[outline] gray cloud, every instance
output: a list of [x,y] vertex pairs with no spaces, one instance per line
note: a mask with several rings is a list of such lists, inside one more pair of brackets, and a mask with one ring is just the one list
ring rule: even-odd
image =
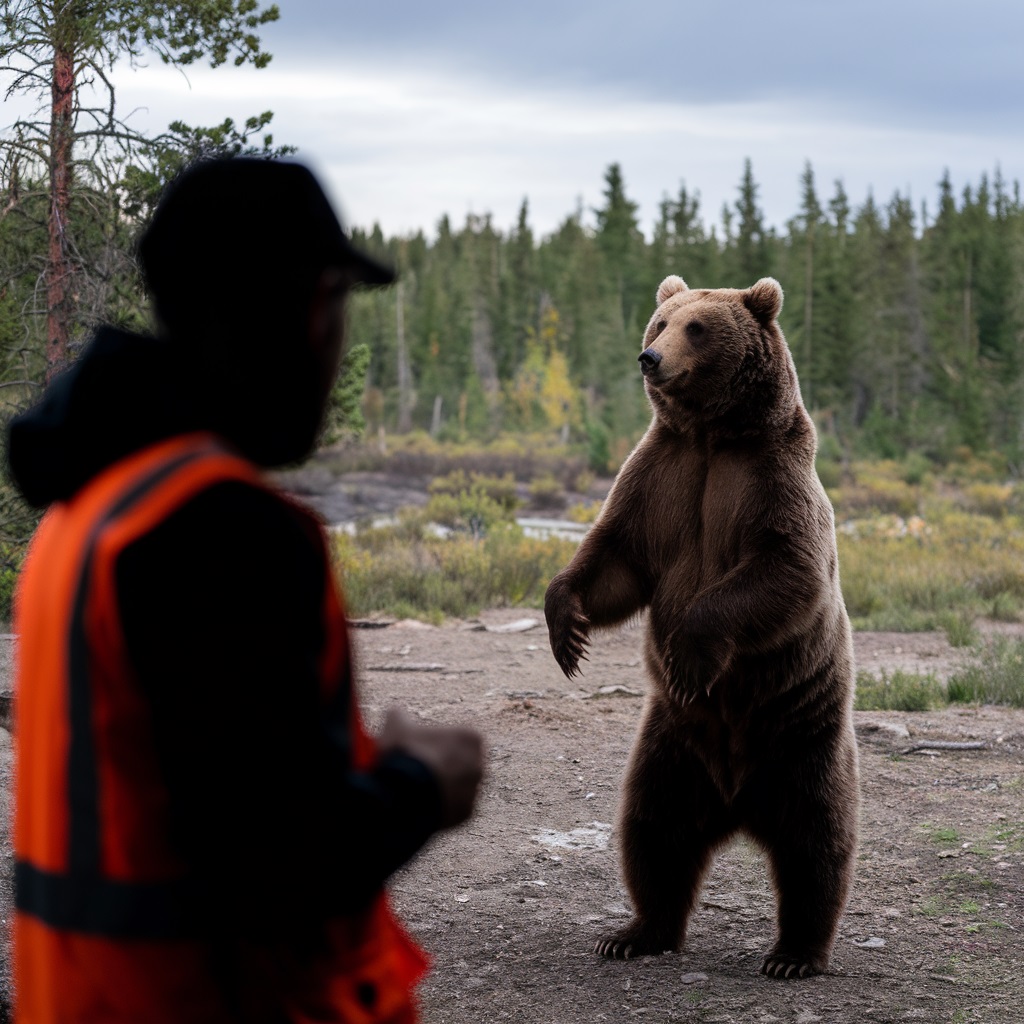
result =
[[516,4],[486,6],[465,1],[320,4],[312,0],[284,0],[281,21],[265,35],[282,60],[305,57],[337,63],[374,58],[381,66],[437,68],[541,86],[619,90],[632,96],[705,104],[784,99],[812,102],[883,123],[974,130],[1023,126],[1024,71],[1019,42],[1024,36],[1024,5],[1015,0],[979,0],[966,6],[961,0],[864,0],[855,6],[814,0],[685,4],[651,0],[630,4],[568,0],[521,0]]

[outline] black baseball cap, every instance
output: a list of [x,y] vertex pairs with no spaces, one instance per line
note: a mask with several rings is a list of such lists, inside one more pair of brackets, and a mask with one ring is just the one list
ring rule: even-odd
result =
[[346,270],[354,284],[385,285],[395,281],[394,270],[353,246],[317,179],[306,166],[294,161],[237,157],[201,161],[184,172],[168,187],[139,242],[139,259],[158,311],[169,324],[183,324],[221,304],[241,301],[272,302],[275,296],[331,266]]

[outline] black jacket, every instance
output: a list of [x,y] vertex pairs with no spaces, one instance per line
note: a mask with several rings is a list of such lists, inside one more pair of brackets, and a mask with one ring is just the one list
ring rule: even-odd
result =
[[[317,662],[323,642],[322,603],[327,565],[293,508],[265,491],[232,481],[208,488],[124,551],[117,566],[117,594],[127,646],[140,682],[151,703],[159,754],[171,795],[177,844],[208,886],[212,913],[227,927],[272,934],[367,905],[390,874],[412,856],[439,826],[441,801],[435,778],[422,763],[401,753],[388,754],[369,774],[352,771],[348,750],[324,728],[319,712]],[[160,439],[216,424],[235,447],[245,450],[246,437],[232,435],[188,378],[195,368],[178,366],[173,349],[156,340],[104,328],[72,368],[48,389],[40,405],[11,423],[7,447],[12,475],[29,502],[39,506],[67,499],[107,465]]]

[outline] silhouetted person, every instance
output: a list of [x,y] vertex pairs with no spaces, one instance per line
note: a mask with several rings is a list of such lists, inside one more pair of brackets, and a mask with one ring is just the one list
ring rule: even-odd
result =
[[12,475],[30,503],[49,507],[30,547],[15,602],[18,633],[15,981],[16,1019],[28,1022],[407,1022],[415,1019],[412,991],[426,961],[388,908],[382,884],[437,831],[470,815],[481,773],[481,739],[470,730],[421,727],[392,710],[376,742],[360,726],[343,609],[319,522],[265,480],[260,470],[300,460],[314,448],[343,345],[345,298],[353,284],[388,284],[393,273],[353,248],[312,174],[296,163],[238,159],[204,163],[183,175],[163,199],[140,243],[140,257],[160,326],[155,338],[104,327],[36,407],[10,425],[9,458]]

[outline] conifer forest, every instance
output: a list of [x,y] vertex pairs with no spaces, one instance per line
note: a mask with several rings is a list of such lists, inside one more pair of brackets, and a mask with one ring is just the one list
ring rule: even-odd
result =
[[[649,419],[635,358],[658,282],[676,272],[692,287],[746,287],[767,274],[779,279],[786,295],[781,321],[799,372],[805,402],[818,423],[823,445],[851,456],[901,457],[912,451],[943,462],[958,448],[1001,452],[1011,466],[1019,465],[1024,443],[1024,212],[1018,183],[984,173],[960,192],[938,171],[935,195],[916,205],[908,196],[850,198],[839,180],[824,191],[808,163],[801,174],[801,204],[782,228],[765,224],[750,161],[739,174],[734,202],[713,215],[687,185],[662,200],[656,224],[642,225],[619,165],[607,167],[600,205],[570,210],[555,232],[539,238],[531,228],[528,197],[508,229],[474,214],[459,226],[447,218],[408,237],[384,237],[379,228],[354,230],[356,241],[394,263],[401,272],[397,287],[356,294],[350,309],[350,346],[367,348],[355,362],[366,378],[346,384],[348,423],[376,434],[421,430],[443,440],[489,440],[502,433],[543,433],[563,443],[586,446],[595,469],[614,469]],[[6,414],[32,400],[46,376],[46,187],[19,177],[17,160],[7,162],[0,220],[0,382]],[[146,330],[149,314],[131,250],[159,182],[135,176],[100,202],[84,188],[73,197],[75,288],[70,329],[72,354],[103,320]]]
[[531,229],[527,199],[514,226],[504,231],[484,215],[455,226],[445,217],[431,234],[385,239],[377,229],[360,239],[401,267],[402,283],[395,291],[360,296],[352,315],[352,338],[370,345],[371,357],[364,406],[370,426],[402,431],[417,427],[443,437],[486,437],[499,431],[548,430],[607,449],[613,462],[649,417],[635,361],[658,283],[669,273],[680,273],[691,287],[747,287],[768,274],[780,280],[786,296],[780,320],[796,362],[806,404],[815,416],[824,443],[852,454],[894,458],[915,450],[942,462],[956,447],[1001,451],[1015,464],[1021,454],[1024,407],[1024,219],[1019,184],[988,173],[958,192],[939,170],[934,195],[918,205],[906,196],[851,198],[839,180],[823,190],[808,164],[801,175],[801,203],[781,229],[764,223],[754,172],[748,160],[737,183],[735,202],[715,214],[701,208],[699,193],[685,186],[663,199],[655,225],[641,225],[619,165],[608,167],[600,206],[570,211],[555,233],[538,238]]

